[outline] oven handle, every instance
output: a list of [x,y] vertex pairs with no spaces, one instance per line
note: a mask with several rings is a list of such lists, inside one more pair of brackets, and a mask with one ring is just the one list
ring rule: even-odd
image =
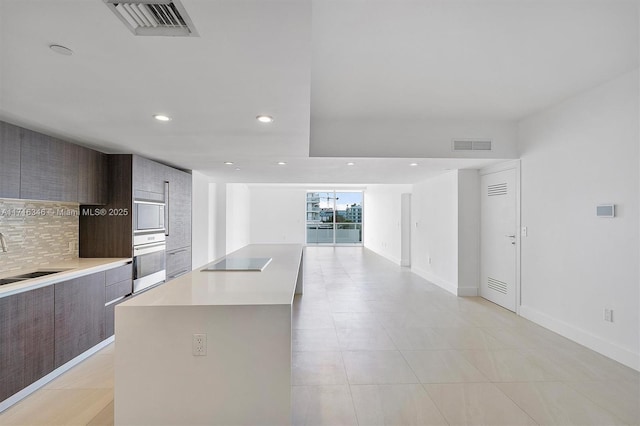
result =
[[145,246],[134,247],[134,258],[137,256],[144,255],[157,252],[164,251],[166,250],[166,245],[163,241],[162,243],[151,244],[143,245]]
[[135,257],[133,257],[132,262],[133,278],[132,276],[133,281],[137,280],[138,278],[137,258]]

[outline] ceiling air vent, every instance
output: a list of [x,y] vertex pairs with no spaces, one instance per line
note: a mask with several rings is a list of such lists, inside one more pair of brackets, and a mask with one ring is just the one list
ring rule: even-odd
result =
[[199,36],[190,18],[179,0],[142,0],[132,1],[104,0],[107,5],[134,35],[143,36]]
[[462,139],[457,140],[452,140],[452,151],[492,151],[492,140],[482,140]]

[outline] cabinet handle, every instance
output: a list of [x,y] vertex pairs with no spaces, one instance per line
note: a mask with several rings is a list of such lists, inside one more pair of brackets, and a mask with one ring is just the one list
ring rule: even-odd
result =
[[190,270],[186,269],[184,270],[182,270],[177,273],[170,276],[168,277],[171,279],[175,278],[184,274],[188,272]]
[[175,252],[170,252],[169,255],[174,255],[182,252],[186,252],[188,250],[186,249],[180,249],[182,250],[173,251]]
[[170,189],[168,180],[164,182],[165,190],[165,209],[164,213],[165,231],[165,236],[169,236],[170,231],[169,226],[169,212],[170,208],[169,193]]
[[122,296],[113,300],[109,301],[110,302],[105,303],[105,307],[106,307],[120,301],[129,296],[131,295],[129,293],[128,295]]

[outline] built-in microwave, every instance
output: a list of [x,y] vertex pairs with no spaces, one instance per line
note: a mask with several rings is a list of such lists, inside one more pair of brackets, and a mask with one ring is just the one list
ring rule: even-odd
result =
[[134,200],[133,217],[134,233],[165,231],[165,204],[163,203],[146,201]]

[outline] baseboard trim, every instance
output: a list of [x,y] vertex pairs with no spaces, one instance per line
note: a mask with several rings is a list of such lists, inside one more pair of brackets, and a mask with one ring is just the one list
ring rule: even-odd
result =
[[457,295],[463,297],[474,297],[479,295],[479,292],[477,287],[459,287],[457,290]]
[[42,387],[54,379],[97,352],[102,349],[115,340],[115,336],[112,336],[91,348],[64,364],[45,376],[23,389],[5,400],[0,402],[0,413],[2,412]]
[[411,271],[415,273],[421,277],[432,283],[457,296],[458,296],[458,290],[457,286],[425,270],[418,267],[412,266]]
[[383,257],[388,260],[400,266],[404,266],[405,265],[401,265],[401,260],[398,258],[393,257],[379,251],[370,247],[365,245],[364,247],[369,250],[378,255]]
[[584,346],[635,370],[640,371],[640,354],[635,353],[614,343],[605,340],[598,336],[541,312],[525,305],[521,305],[519,312],[521,316],[533,322],[557,333]]

